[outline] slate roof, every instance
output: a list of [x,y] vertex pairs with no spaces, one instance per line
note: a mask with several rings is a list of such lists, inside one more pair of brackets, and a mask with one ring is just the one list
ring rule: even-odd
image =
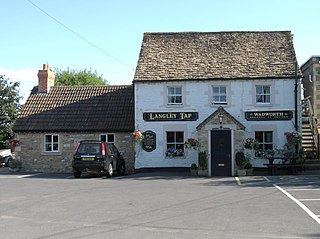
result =
[[27,100],[18,119],[12,129],[16,132],[32,131],[61,132],[71,132],[76,131],[81,132],[85,131],[114,132],[134,132],[134,99],[133,86],[75,86],[69,87],[61,86],[51,87],[49,94],[31,94]]
[[171,33],[145,33],[143,39],[139,58],[134,78],[134,81],[188,80],[227,79],[245,79],[268,78],[294,78],[295,74],[295,65],[296,59],[291,32],[289,31],[253,32],[241,31],[239,32],[193,32]]

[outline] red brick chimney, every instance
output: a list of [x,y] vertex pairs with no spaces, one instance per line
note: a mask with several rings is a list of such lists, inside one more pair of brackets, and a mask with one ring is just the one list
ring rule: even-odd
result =
[[50,91],[50,87],[53,86],[54,86],[55,75],[54,74],[50,69],[48,64],[43,64],[43,69],[38,71],[38,92],[43,93],[47,93]]

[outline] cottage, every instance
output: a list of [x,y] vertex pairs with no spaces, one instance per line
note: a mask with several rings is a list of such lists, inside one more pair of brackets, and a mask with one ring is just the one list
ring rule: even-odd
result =
[[[261,151],[283,146],[286,142],[284,132],[300,131],[301,115],[301,110],[297,104],[300,100],[299,93],[300,80],[297,73],[296,59],[291,32],[287,31],[276,31],[272,32],[193,32],[171,33],[145,33],[143,39],[139,58],[134,78],[135,104],[135,129],[141,131],[147,139],[136,145],[135,169],[154,168],[170,168],[189,167],[193,163],[198,164],[198,150],[207,152],[208,174],[212,176],[228,176],[235,175],[236,166],[235,161],[236,152],[244,150],[243,141],[248,138],[252,138],[258,141]],[[263,167],[266,160],[258,155],[251,155],[253,165],[257,167]],[[187,140],[187,145],[196,147],[185,148]]]
[[29,171],[54,172],[72,172],[71,165],[72,155],[76,144],[82,140],[101,140],[114,143],[124,154],[126,162],[127,173],[132,173],[134,169],[134,147],[132,133],[134,129],[134,109],[133,86],[128,85],[118,86],[54,86],[54,74],[50,70],[48,65],[44,64],[43,69],[38,72],[39,83],[28,98],[19,117],[16,122],[13,129],[19,143],[15,149],[16,158],[22,161],[24,170]]

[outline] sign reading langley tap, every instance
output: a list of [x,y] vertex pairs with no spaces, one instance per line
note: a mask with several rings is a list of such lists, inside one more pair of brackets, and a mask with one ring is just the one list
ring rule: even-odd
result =
[[245,112],[245,116],[246,120],[251,121],[272,121],[291,120],[293,117],[293,112],[291,111],[256,111],[252,112]]
[[198,118],[198,112],[149,112],[147,113],[143,113],[143,119],[146,121],[196,121]]

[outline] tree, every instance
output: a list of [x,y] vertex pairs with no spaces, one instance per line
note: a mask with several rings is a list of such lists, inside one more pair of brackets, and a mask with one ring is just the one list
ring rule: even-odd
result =
[[10,82],[4,75],[0,75],[0,144],[4,144],[13,137],[13,133],[12,128],[17,118],[21,108],[19,101],[21,98],[19,95],[19,90],[20,82]]
[[109,83],[101,76],[97,75],[96,71],[92,72],[91,69],[89,70],[86,69],[78,71],[67,68],[67,70],[61,70],[56,68],[55,70],[54,68],[55,76],[55,85],[58,86],[71,86],[92,85],[106,85]]

